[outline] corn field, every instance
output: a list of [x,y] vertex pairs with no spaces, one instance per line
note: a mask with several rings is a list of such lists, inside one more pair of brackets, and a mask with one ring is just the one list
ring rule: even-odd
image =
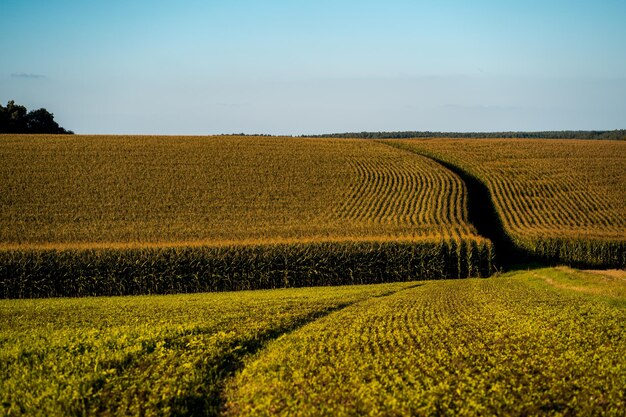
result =
[[428,158],[372,141],[351,140],[248,137],[178,137],[30,136],[6,135],[0,137],[0,280],[2,297],[33,297],[187,292],[375,282],[410,279],[410,275],[429,278],[485,276],[493,272],[491,243],[479,236],[467,219],[465,186],[458,176]]
[[438,139],[434,140],[412,140],[393,142],[423,154],[453,165],[477,178],[488,187],[491,200],[506,232],[517,246],[528,251],[541,261],[581,266],[626,268],[626,143],[615,141],[488,139],[471,140]]
[[418,277],[425,279],[458,278],[488,276],[493,269],[492,261],[493,251],[491,242],[478,239],[439,240],[315,242],[252,245],[181,247],[164,248],[55,250],[14,250],[0,252],[0,297],[7,298],[62,297],[75,296],[160,294],[191,292],[224,291],[296,287],[379,283],[393,281],[408,281]]

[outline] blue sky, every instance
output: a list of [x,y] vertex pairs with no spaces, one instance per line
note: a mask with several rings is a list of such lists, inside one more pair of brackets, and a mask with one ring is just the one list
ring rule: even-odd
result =
[[0,0],[0,101],[5,104],[10,98],[30,109],[46,107],[61,125],[78,133],[147,134],[201,134],[234,133],[307,134],[350,131],[415,130],[465,131],[626,129],[626,0],[431,1],[221,0],[189,1]]

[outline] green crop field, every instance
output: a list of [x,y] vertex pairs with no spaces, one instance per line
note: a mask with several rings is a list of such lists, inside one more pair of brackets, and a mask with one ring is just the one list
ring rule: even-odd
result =
[[325,317],[272,343],[258,355],[247,361],[244,370],[228,385],[227,410],[231,415],[312,415],[531,415],[544,414],[567,415],[623,415],[626,405],[625,329],[626,309],[626,272],[615,276],[586,274],[568,269],[540,269],[536,271],[511,273],[505,277],[480,280],[426,282],[385,297],[372,298]]
[[430,159],[372,141],[353,140],[246,137],[170,137],[34,136],[5,135],[0,138],[0,297],[24,297],[161,293],[375,282],[412,279],[416,274],[424,278],[458,277],[488,275],[491,271],[492,243],[478,235],[467,219],[465,186],[458,176]]
[[174,415],[201,411],[214,413],[222,402],[220,395],[225,379],[240,367],[242,359],[258,350],[268,341],[333,311],[373,296],[381,296],[404,288],[408,284],[384,284],[373,286],[360,286],[186,295],[0,301],[0,415],[77,415],[92,414],[133,415]]
[[626,268],[626,141],[482,139],[478,140],[434,139],[393,141],[389,143],[413,150],[449,164],[476,178],[485,185],[505,231],[519,247],[549,261]]
[[624,415],[626,385],[626,272],[581,272],[566,268],[514,272],[489,279],[448,280],[359,286],[156,296],[30,300],[0,300],[0,414],[7,415],[269,415],[431,415],[436,414],[493,415]]

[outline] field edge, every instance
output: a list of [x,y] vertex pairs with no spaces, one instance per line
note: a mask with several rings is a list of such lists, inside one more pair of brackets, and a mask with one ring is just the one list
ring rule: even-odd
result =
[[156,294],[201,292],[360,284],[453,278],[486,277],[494,273],[493,246],[490,241],[477,237],[459,239],[426,239],[399,241],[360,241],[239,245],[220,247],[162,247],[126,249],[25,249],[0,251],[0,298],[26,298]]

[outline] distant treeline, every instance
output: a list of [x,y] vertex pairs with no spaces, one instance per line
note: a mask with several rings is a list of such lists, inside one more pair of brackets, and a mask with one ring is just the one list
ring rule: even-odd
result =
[[626,128],[621,130],[601,131],[550,131],[528,132],[442,132],[420,131],[373,132],[356,132],[338,133],[318,135],[310,135],[307,137],[352,138],[377,139],[384,139],[429,138],[524,138],[547,139],[582,139],[605,140],[626,140]]
[[12,100],[7,103],[6,107],[0,104],[0,133],[22,133],[45,134],[73,134],[73,132],[60,127],[54,119],[54,115],[43,108],[28,112],[25,106],[17,104]]

